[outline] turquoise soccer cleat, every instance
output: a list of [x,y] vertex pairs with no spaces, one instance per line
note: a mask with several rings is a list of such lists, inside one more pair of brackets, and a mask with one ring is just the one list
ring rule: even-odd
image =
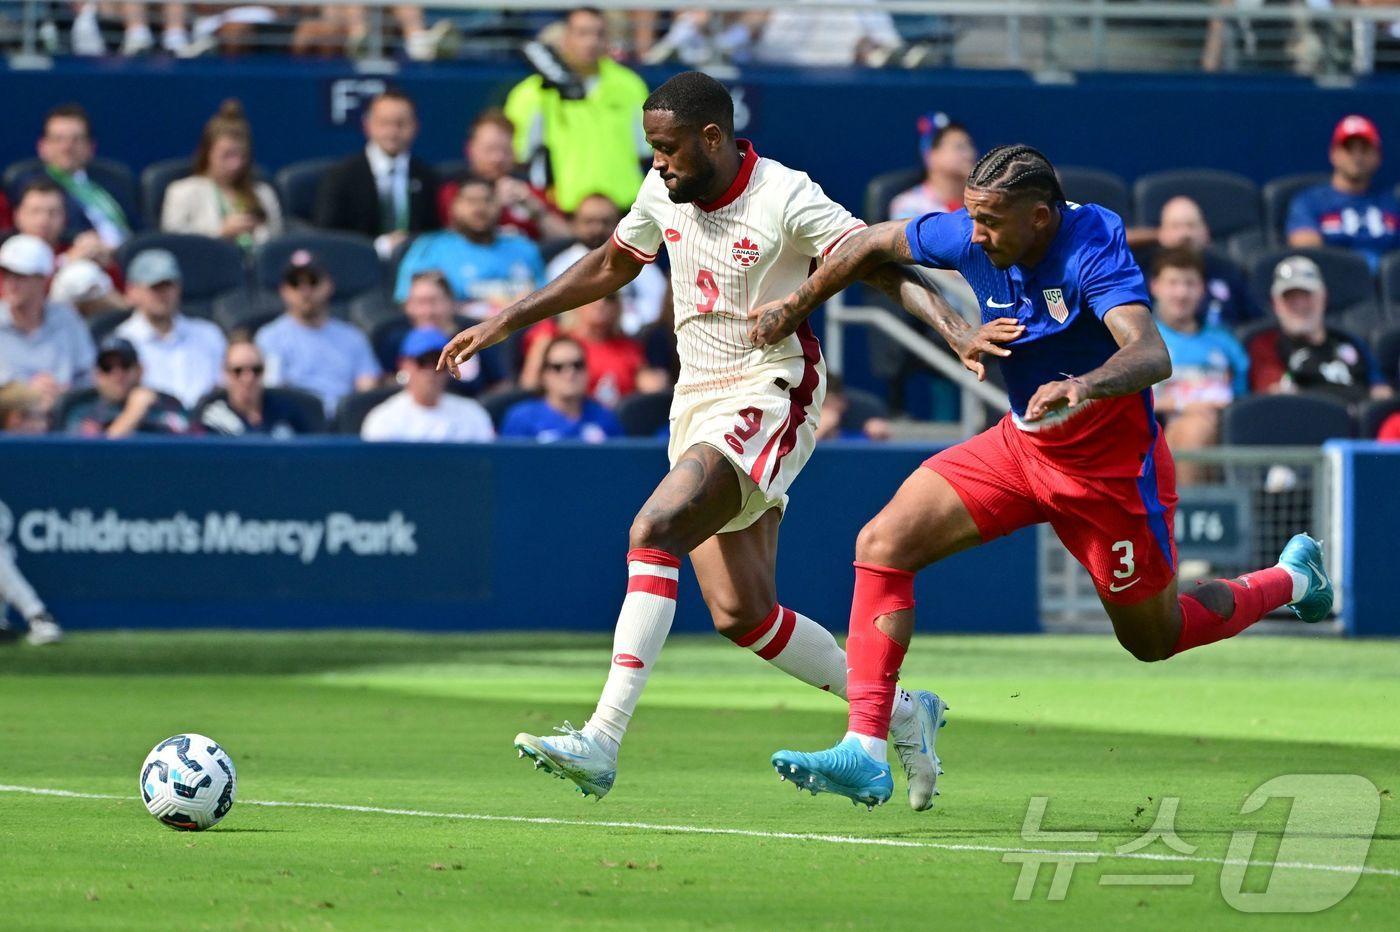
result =
[[885,762],[875,760],[863,749],[855,738],[847,738],[833,748],[821,752],[809,753],[783,750],[773,754],[771,761],[780,779],[792,782],[800,791],[806,789],[813,795],[823,792],[839,794],[851,799],[854,804],[864,804],[871,809],[888,801],[893,791],[893,782],[889,765]]
[[1285,546],[1279,558],[1279,565],[1305,576],[1309,583],[1304,597],[1288,606],[1301,621],[1308,623],[1315,623],[1325,620],[1330,614],[1334,599],[1334,586],[1325,568],[1322,544],[1304,532],[1293,536]]

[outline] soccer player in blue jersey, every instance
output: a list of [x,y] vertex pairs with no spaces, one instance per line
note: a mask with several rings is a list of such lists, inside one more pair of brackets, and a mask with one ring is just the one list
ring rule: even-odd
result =
[[929,320],[980,379],[986,355],[999,357],[1013,409],[992,429],[934,455],[908,478],[889,504],[864,527],[856,542],[856,578],[848,642],[849,731],[836,747],[817,753],[779,751],[772,760],[780,775],[816,792],[835,792],[871,806],[888,800],[892,786],[886,755],[887,711],[914,625],[913,574],[933,562],[1028,525],[1047,522],[1092,576],[1120,643],[1139,660],[1155,661],[1234,635],[1285,603],[1306,622],[1326,618],[1334,596],[1317,541],[1301,533],[1286,545],[1278,565],[1230,580],[1213,580],[1179,596],[1172,526],[1176,497],[1172,459],[1154,417],[1151,387],[1171,374],[1169,356],[1152,318],[1143,276],[1126,245],[1122,220],[1106,208],[1067,203],[1049,159],[1028,145],[996,147],[971,172],[963,210],[882,224],[854,234],[789,298],[755,309],[751,338],[762,346],[791,332],[816,306],[879,263],[898,262],[959,271],[984,307],[978,329],[944,306]]

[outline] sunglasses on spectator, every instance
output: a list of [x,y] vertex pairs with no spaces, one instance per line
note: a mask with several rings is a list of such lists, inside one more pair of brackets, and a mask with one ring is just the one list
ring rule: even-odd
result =
[[254,365],[240,366],[231,366],[226,368],[228,372],[236,377],[241,377],[249,373],[260,378],[264,374],[265,368],[261,363]]
[[104,373],[110,373],[118,370],[125,371],[135,368],[136,363],[127,360],[121,357],[115,357],[99,360],[97,365],[99,370]]
[[286,280],[286,284],[290,287],[295,288],[314,287],[320,284],[322,280],[321,277],[314,274],[303,274]]
[[559,372],[570,371],[583,371],[587,368],[584,359],[544,363],[547,370]]

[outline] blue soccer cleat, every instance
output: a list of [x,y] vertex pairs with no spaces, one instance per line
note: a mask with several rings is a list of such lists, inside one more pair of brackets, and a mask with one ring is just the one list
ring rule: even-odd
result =
[[800,791],[806,789],[813,795],[823,792],[835,793],[852,799],[855,804],[864,804],[871,809],[888,801],[893,791],[893,782],[889,765],[885,762],[875,760],[862,748],[857,739],[851,736],[829,750],[811,753],[782,750],[774,754],[771,761],[781,780],[791,781]]
[[1321,543],[1304,532],[1293,536],[1285,546],[1279,558],[1279,565],[1307,578],[1308,586],[1304,596],[1288,606],[1301,621],[1308,623],[1317,623],[1329,617],[1334,599],[1334,586],[1326,570]]

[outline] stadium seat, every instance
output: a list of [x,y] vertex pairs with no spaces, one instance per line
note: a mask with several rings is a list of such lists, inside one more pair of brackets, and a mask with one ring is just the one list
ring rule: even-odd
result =
[[357,297],[350,302],[348,312],[348,320],[368,335],[373,333],[379,326],[386,322],[398,322],[404,319],[403,311],[398,304],[389,297],[379,292],[368,292]]
[[885,401],[873,393],[859,389],[847,387],[844,390],[848,406],[841,423],[845,429],[861,430],[869,420],[876,418],[884,418],[888,416],[888,407]]
[[469,163],[461,159],[454,159],[436,163],[433,167],[440,181],[450,181],[469,172]]
[[1367,300],[1350,306],[1338,312],[1328,314],[1328,324],[1358,335],[1367,335],[1386,325],[1389,321],[1381,304],[1373,300]]
[[372,243],[367,237],[347,233],[329,232],[299,232],[285,234],[267,241],[255,250],[253,261],[254,281],[259,290],[275,293],[280,286],[282,273],[293,253],[303,249],[310,251],[327,270],[335,284],[334,303],[347,312],[353,298],[381,288],[382,281],[380,261]]
[[[326,429],[326,421],[323,404],[317,396],[301,389],[283,386],[284,387],[265,387],[264,392],[267,397],[281,399],[296,406],[301,413],[304,421],[309,427],[308,433],[323,433]],[[198,422],[204,408],[216,401],[227,399],[227,390],[223,388],[216,388],[207,393],[196,405],[191,417],[191,421]]]
[[1271,308],[1270,292],[1274,270],[1278,263],[1289,256],[1300,255],[1313,259],[1319,266],[1328,290],[1328,311],[1339,311],[1376,298],[1375,284],[1369,264],[1363,256],[1353,251],[1332,247],[1299,248],[1275,249],[1256,256],[1249,266],[1249,284],[1260,307]]
[[97,395],[97,389],[90,387],[69,390],[62,395],[56,403],[50,417],[50,422],[54,430],[61,431],[68,418],[69,413],[75,406],[93,401]]
[[1376,438],[1384,422],[1391,416],[1400,412],[1400,398],[1385,399],[1368,401],[1361,406],[1358,416],[1359,427],[1358,438],[1363,439],[1372,439]]
[[1390,384],[1400,389],[1400,324],[1394,324],[1375,330],[1371,345],[1377,366]]
[[193,162],[187,156],[161,160],[150,164],[140,173],[141,207],[150,229],[159,229],[161,221],[161,213],[165,192],[171,183],[191,174]]
[[1303,173],[1276,178],[1266,183],[1262,190],[1264,217],[1264,228],[1270,246],[1283,246],[1286,241],[1285,226],[1288,208],[1296,194],[1305,189],[1330,182],[1330,175],[1325,173]]
[[1332,397],[1320,394],[1303,393],[1299,394],[1268,394],[1248,396],[1232,403],[1224,412],[1221,431],[1222,444],[1229,445],[1317,446],[1329,439],[1353,437],[1354,426],[1346,405]]
[[519,402],[539,397],[536,392],[512,386],[508,386],[481,396],[478,400],[486,409],[490,415],[496,430],[500,430],[509,409]]
[[1186,169],[1153,173],[1139,178],[1134,186],[1134,202],[1135,218],[1139,224],[1152,225],[1157,224],[1163,205],[1172,197],[1183,195],[1191,197],[1201,208],[1213,237],[1222,242],[1241,230],[1261,227],[1262,219],[1260,192],[1252,180],[1238,174],[1210,169]]
[[402,389],[399,385],[392,385],[374,388],[367,391],[350,394],[341,400],[334,419],[334,433],[358,435],[365,418],[372,409]]
[[1248,267],[1256,257],[1271,247],[1262,230],[1254,228],[1240,231],[1229,237],[1225,244],[1225,252],[1230,259],[1242,268]]
[[240,291],[230,293],[214,300],[210,317],[230,336],[239,333],[251,337],[262,327],[280,315],[284,309],[280,300],[276,295],[259,292]]
[[[140,210],[135,179],[130,168],[121,162],[99,157],[93,159],[88,166],[89,176],[122,203],[131,205],[133,210]],[[11,164],[5,170],[2,182],[13,203],[17,190],[17,186],[20,179],[42,170],[42,162],[37,158],[29,158]],[[141,218],[137,216],[127,217],[134,230],[140,228]]]
[[182,311],[193,316],[209,317],[216,298],[247,289],[243,250],[227,241],[197,235],[149,232],[132,237],[117,250],[117,261],[124,271],[133,258],[143,250],[155,248],[166,249],[175,255],[182,273]]
[[1390,313],[1400,313],[1400,250],[1386,255],[1381,260],[1378,272],[1379,288],[1381,298]]
[[668,422],[673,392],[669,389],[664,391],[631,395],[622,399],[614,412],[628,437],[654,437]]
[[131,311],[123,309],[117,309],[103,312],[95,316],[88,321],[88,328],[94,344],[99,344],[130,316]]
[[888,211],[891,200],[905,190],[919,183],[926,173],[922,167],[912,167],[885,172],[870,180],[866,186],[864,208],[864,218],[867,223],[872,224],[883,222],[889,219]]
[[1078,166],[1059,166],[1056,171],[1067,200],[1077,203],[1092,203],[1108,208],[1123,218],[1125,225],[1132,225],[1131,213],[1132,207],[1128,187],[1125,181],[1114,173],[1098,169]]
[[274,185],[280,196],[282,205],[288,219],[295,218],[308,224],[312,223],[319,182],[326,171],[339,161],[334,158],[315,158],[289,164],[278,171],[274,178]]

